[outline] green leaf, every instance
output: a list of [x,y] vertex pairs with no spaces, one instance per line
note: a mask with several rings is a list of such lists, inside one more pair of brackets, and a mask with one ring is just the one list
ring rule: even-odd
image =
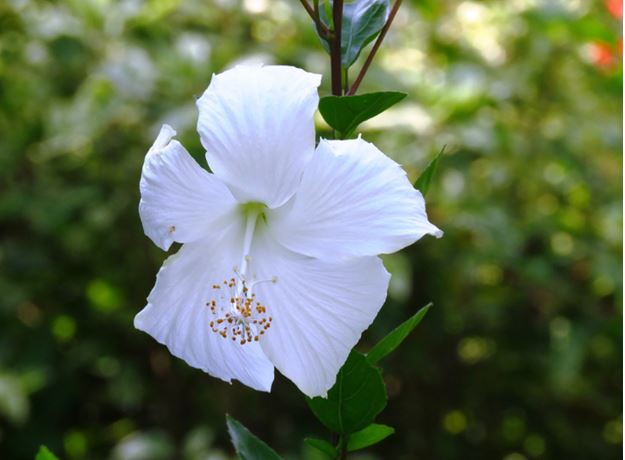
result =
[[[384,25],[388,17],[390,9],[390,0],[355,0],[344,3],[341,36],[341,64],[343,68],[349,68],[357,59],[362,49],[376,37]],[[320,8],[320,17],[322,21],[328,28],[332,28],[331,0],[324,3],[331,8]],[[323,38],[321,42],[327,52],[330,52],[330,46]]]
[[304,442],[309,445],[317,449],[322,452],[328,456],[328,458],[333,459],[337,456],[337,452],[334,446],[328,442],[320,439],[314,438],[305,438]]
[[270,447],[261,440],[255,436],[239,422],[227,414],[226,417],[227,425],[233,446],[241,460],[281,460],[281,457]]
[[445,150],[445,145],[441,150],[421,174],[416,181],[414,185],[416,189],[417,189],[425,196],[430,186],[433,177],[436,171],[439,162],[441,157]]
[[355,433],[351,434],[347,446],[347,451],[353,451],[365,448],[380,442],[395,432],[394,428],[386,425],[378,424],[372,424],[367,427]]
[[361,123],[381,113],[404,98],[407,94],[399,92],[377,92],[351,96],[328,96],[320,99],[319,110],[324,119],[328,125],[338,132],[341,138],[349,136],[357,127]]
[[364,355],[352,350],[346,362],[337,375],[337,380],[335,384],[328,392],[327,398],[317,397],[311,399],[307,397],[307,403],[317,418],[329,429],[343,435],[355,432],[369,425],[386,405],[386,391],[380,370],[369,363]]
[[57,456],[52,453],[46,446],[42,445],[39,449],[38,453],[36,455],[35,460],[59,460]]
[[421,321],[433,304],[430,303],[422,308],[414,315],[392,331],[372,348],[367,355],[367,359],[371,364],[375,364],[382,358],[386,356],[397,348],[405,339],[410,333]]

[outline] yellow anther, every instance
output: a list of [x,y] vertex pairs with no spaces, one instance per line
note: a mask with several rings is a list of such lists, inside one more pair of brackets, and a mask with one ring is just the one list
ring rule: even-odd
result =
[[222,338],[230,338],[233,342],[237,342],[241,345],[259,341],[261,336],[270,326],[272,318],[266,316],[267,309],[262,303],[256,300],[256,294],[251,292],[251,288],[256,282],[249,286],[243,277],[235,270],[239,280],[232,278],[219,284],[213,284],[212,289],[221,290],[222,285],[226,287],[227,291],[220,294],[218,299],[210,299],[206,304],[214,318],[209,321],[209,326],[212,332],[219,334]]

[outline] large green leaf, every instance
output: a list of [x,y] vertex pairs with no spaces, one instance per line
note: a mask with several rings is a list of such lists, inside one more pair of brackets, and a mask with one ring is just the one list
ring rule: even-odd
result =
[[[354,0],[349,2],[345,2],[343,8],[343,16],[341,32],[341,65],[345,68],[350,67],[355,61],[364,47],[375,38],[384,25],[388,17],[390,9],[390,0]],[[328,28],[332,28],[332,22],[331,11],[332,1],[326,0],[323,5],[328,7],[328,1],[330,8],[320,6],[320,17],[322,21]],[[320,40],[327,51],[330,52],[330,45],[324,40]]]
[[338,374],[336,383],[328,392],[327,398],[318,397],[307,400],[309,406],[317,418],[329,429],[340,434],[348,434],[358,431],[370,424],[386,405],[386,391],[380,370],[369,363],[364,355],[353,350]]
[[261,440],[255,436],[239,422],[227,414],[226,417],[227,425],[233,446],[241,460],[281,460],[281,457],[270,447]]
[[337,452],[334,446],[328,442],[320,439],[314,438],[305,438],[304,442],[309,445],[324,453],[328,458],[333,459],[337,456]]
[[431,303],[422,308],[414,315],[392,331],[372,348],[367,355],[367,359],[371,364],[375,364],[382,358],[386,356],[396,349],[405,339],[415,327],[419,324],[432,305]]
[[35,460],[59,460],[57,456],[52,453],[46,446],[42,445],[43,446],[40,446],[39,450],[36,455]]
[[425,196],[430,186],[433,177],[436,171],[441,157],[445,150],[445,145],[431,162],[430,162],[426,168],[420,175],[414,184],[417,189]]
[[330,127],[337,131],[338,137],[345,138],[352,134],[359,124],[381,113],[404,98],[407,94],[399,92],[375,92],[365,94],[350,96],[329,96],[321,98],[319,104],[319,110],[324,119]]
[[363,429],[350,435],[347,447],[347,451],[353,451],[365,448],[380,442],[395,432],[394,428],[386,425],[378,424],[372,424]]

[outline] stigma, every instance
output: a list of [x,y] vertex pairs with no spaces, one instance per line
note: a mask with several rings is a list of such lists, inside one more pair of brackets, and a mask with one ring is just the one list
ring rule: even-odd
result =
[[249,284],[235,267],[234,273],[238,276],[211,286],[214,297],[204,305],[210,310],[212,317],[209,323],[210,330],[224,338],[242,345],[259,341],[262,336],[270,329],[273,319],[269,314],[266,307],[251,290],[256,284],[264,282],[277,283],[276,277],[269,280],[254,281]]

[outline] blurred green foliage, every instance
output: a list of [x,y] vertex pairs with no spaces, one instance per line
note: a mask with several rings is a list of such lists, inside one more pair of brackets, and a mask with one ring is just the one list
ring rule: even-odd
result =
[[[405,2],[360,91],[398,90],[409,94],[401,104],[362,125],[363,135],[405,166],[413,180],[444,145],[448,145],[427,198],[431,220],[446,232],[442,240],[430,238],[384,260],[394,275],[389,301],[360,344],[363,351],[431,299],[436,305],[415,333],[383,364],[390,401],[378,421],[396,427],[396,433],[361,459],[619,459],[622,445],[622,200],[622,77],[620,56],[598,55],[597,49],[617,49],[620,25],[599,0],[416,0]],[[257,393],[238,384],[230,386],[188,367],[132,325],[132,317],[142,308],[164,255],[143,235],[137,212],[139,175],[143,157],[163,121],[176,127],[184,144],[202,162],[202,150],[194,130],[196,119],[194,100],[206,87],[212,74],[242,59],[291,64],[325,75],[321,94],[329,94],[329,61],[297,0],[65,0],[6,0],[0,3],[0,388],[0,459],[31,459],[43,443],[63,459],[220,459],[232,456],[223,416],[229,412],[287,458],[317,458],[302,442],[304,436],[326,437],[294,386],[279,376],[272,394]]]

